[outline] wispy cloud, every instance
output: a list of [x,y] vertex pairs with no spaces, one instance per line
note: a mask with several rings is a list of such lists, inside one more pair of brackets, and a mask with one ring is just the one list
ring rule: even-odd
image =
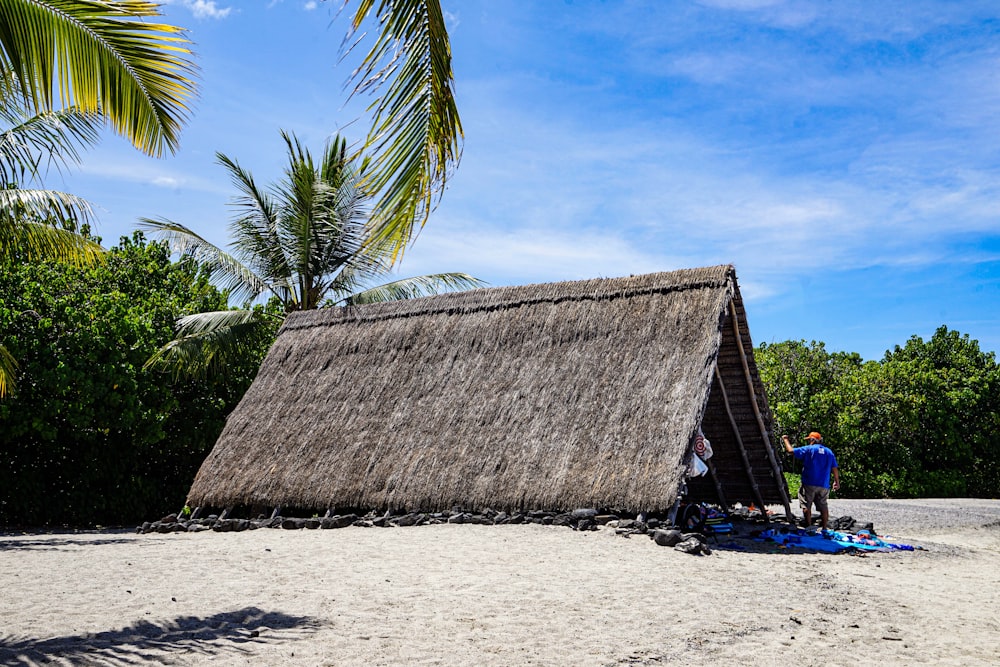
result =
[[142,184],[170,190],[187,190],[228,196],[231,191],[225,182],[208,178],[178,169],[168,168],[162,163],[146,159],[142,156],[125,154],[113,160],[104,160],[99,157],[87,160],[77,171],[84,176],[103,180],[124,187],[128,184]]
[[162,0],[162,4],[170,4],[183,6],[191,12],[195,18],[223,19],[229,16],[233,11],[232,7],[221,7],[213,0]]

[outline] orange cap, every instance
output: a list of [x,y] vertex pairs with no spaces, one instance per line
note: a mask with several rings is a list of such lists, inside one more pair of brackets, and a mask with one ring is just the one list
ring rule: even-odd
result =
[[809,439],[820,440],[820,441],[823,439],[820,433],[815,431],[809,433],[808,436]]

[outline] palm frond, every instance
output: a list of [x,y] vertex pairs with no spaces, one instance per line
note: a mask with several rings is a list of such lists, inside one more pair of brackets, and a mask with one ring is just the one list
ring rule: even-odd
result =
[[[362,64],[353,74],[354,93],[378,94],[370,108],[374,113],[374,121],[365,145],[376,154],[367,178],[368,189],[379,196],[372,215],[376,239],[388,239],[393,245],[393,262],[397,259],[411,239],[417,222],[422,226],[444,189],[448,179],[460,160],[462,129],[453,90],[454,78],[451,63],[451,48],[439,0],[379,0],[376,13],[382,29]],[[373,11],[375,0],[361,0],[352,24],[356,31]]]
[[229,310],[195,314],[179,319],[177,336],[157,351],[144,365],[144,369],[171,373],[174,380],[187,379],[199,380],[222,374],[256,352],[268,331],[267,315],[249,310]]
[[160,15],[157,3],[140,0],[4,0],[0,14],[0,70],[14,74],[24,92],[25,102],[39,113],[74,106],[84,113],[96,113],[108,118],[114,130],[147,154],[160,156],[165,148],[175,153],[180,129],[189,111],[188,102],[195,94],[194,78],[196,71],[182,28],[146,20]]
[[[239,300],[252,299],[271,289],[271,285],[232,255],[219,248],[182,224],[162,218],[158,219],[141,218],[138,226],[142,229],[152,232],[159,238],[167,242],[172,251],[187,255],[210,270],[219,287],[229,292],[231,296]],[[220,273],[222,278],[217,278]]]
[[17,366],[15,359],[3,345],[0,345],[0,398],[6,396],[12,388],[16,374]]
[[0,134],[0,182],[7,184],[17,182],[22,183],[42,176],[41,164],[58,168],[79,161],[79,149],[97,142],[103,122],[99,116],[81,113],[74,108],[32,115],[4,100],[0,107],[0,118],[6,127]]
[[258,187],[251,173],[245,169],[235,160],[221,153],[216,153],[217,161],[229,172],[231,182],[239,193],[230,203],[238,212],[230,224],[232,243],[235,253],[246,266],[257,275],[265,277],[272,290],[284,303],[288,303],[290,294],[294,293],[292,260],[289,256],[279,229],[279,207],[270,195]]
[[2,189],[0,193],[0,264],[17,260],[30,261],[49,259],[82,265],[101,260],[104,254],[103,248],[93,240],[76,233],[78,221],[87,220],[90,215],[90,204],[81,198],[61,192],[46,190]]
[[355,305],[416,298],[451,291],[458,291],[484,286],[486,283],[465,273],[440,273],[408,278],[373,287],[346,297],[341,301],[345,305]]

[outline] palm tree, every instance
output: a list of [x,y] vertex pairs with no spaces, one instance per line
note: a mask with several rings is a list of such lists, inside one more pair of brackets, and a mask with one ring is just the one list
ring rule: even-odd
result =
[[219,153],[216,158],[227,171],[239,195],[232,201],[237,211],[230,227],[232,252],[225,252],[185,226],[165,219],[143,219],[141,226],[168,240],[174,250],[191,256],[208,269],[230,296],[249,302],[267,294],[278,307],[278,315],[269,315],[266,309],[243,309],[194,314],[179,319],[177,336],[147,361],[147,367],[171,371],[177,377],[202,377],[224,371],[231,361],[252,352],[273,329],[274,319],[282,320],[290,312],[336,305],[348,305],[409,298],[449,290],[479,286],[484,283],[464,273],[444,273],[397,280],[371,286],[392,271],[391,246],[373,238],[368,216],[367,160],[355,161],[348,154],[346,140],[337,136],[327,143],[318,162],[295,136],[283,132],[288,162],[283,179],[266,190],[259,188],[251,174],[235,160]]
[[[0,94],[5,99],[16,96],[36,114],[74,107],[82,114],[96,114],[109,121],[114,130],[148,155],[161,156],[164,147],[173,152],[177,151],[179,131],[188,111],[188,100],[194,96],[194,67],[182,28],[146,20],[160,15],[157,3],[140,0],[4,0],[0,5],[0,74],[4,74]],[[15,90],[5,86],[12,78],[19,84]]]
[[372,214],[375,230],[374,241],[389,243],[391,260],[397,259],[412,238],[415,226],[424,224],[460,159],[462,130],[454,95],[454,77],[451,62],[451,48],[439,0],[380,0],[376,9],[374,0],[359,0],[352,24],[354,32],[374,13],[380,25],[380,32],[362,64],[353,74],[354,94],[372,94],[376,97],[370,107],[375,117],[364,148],[376,156],[368,173],[367,189],[379,195]]

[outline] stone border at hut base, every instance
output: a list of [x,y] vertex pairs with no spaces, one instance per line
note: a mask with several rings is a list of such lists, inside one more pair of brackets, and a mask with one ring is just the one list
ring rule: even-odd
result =
[[570,527],[578,531],[596,530],[602,526],[608,526],[625,531],[642,532],[659,527],[662,522],[654,517],[643,521],[636,519],[622,519],[616,514],[601,514],[595,509],[576,509],[571,512],[533,511],[511,513],[489,509],[478,511],[456,509],[449,511],[434,512],[382,513],[372,511],[362,515],[352,513],[308,518],[275,516],[271,518],[260,517],[254,519],[223,518],[213,514],[200,518],[189,519],[173,514],[154,522],[145,522],[137,528],[136,533],[160,533],[213,531],[220,532],[234,532],[264,528],[303,529],[334,529],[348,527],[407,527],[446,524],[512,525],[529,523]]
[[[725,534],[713,534],[711,528],[694,531],[670,524],[665,518],[624,513],[603,513],[593,508],[582,508],[567,512],[546,511],[508,512],[491,510],[470,511],[457,508],[449,511],[396,513],[371,511],[363,515],[352,513],[308,517],[260,516],[254,519],[232,518],[211,514],[203,518],[187,518],[172,514],[154,522],[146,522],[136,528],[136,533],[217,532],[237,532],[266,528],[291,530],[312,529],[337,529],[349,527],[370,528],[390,528],[448,524],[503,525],[532,524],[568,527],[576,531],[613,530],[617,535],[627,538],[637,535],[645,535],[659,545],[696,555],[710,555],[713,547],[728,550],[738,541],[737,550],[762,550],[747,547],[768,525],[783,530],[797,530],[785,522],[785,515],[771,515],[766,518],[758,511],[738,510],[730,514],[732,531]],[[873,530],[872,524],[862,524],[849,517],[840,517],[831,522],[840,530]]]

